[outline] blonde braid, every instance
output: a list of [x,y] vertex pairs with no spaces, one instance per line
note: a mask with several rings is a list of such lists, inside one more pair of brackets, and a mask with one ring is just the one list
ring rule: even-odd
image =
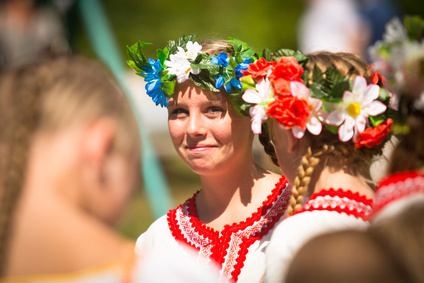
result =
[[306,153],[302,156],[301,163],[298,169],[296,178],[295,178],[290,201],[290,205],[288,208],[288,215],[290,215],[301,208],[301,204],[306,193],[311,179],[311,176],[314,171],[315,166],[319,163],[320,159],[313,155],[311,147],[308,147]]
[[302,206],[302,202],[306,193],[307,193],[312,174],[314,173],[316,166],[320,163],[323,156],[326,155],[331,155],[335,151],[336,147],[333,145],[323,144],[321,150],[314,153],[313,152],[311,147],[308,147],[307,151],[303,156],[301,161],[301,165],[299,166],[297,175],[294,181],[290,202],[290,206],[288,208],[288,216],[295,212],[299,210]]

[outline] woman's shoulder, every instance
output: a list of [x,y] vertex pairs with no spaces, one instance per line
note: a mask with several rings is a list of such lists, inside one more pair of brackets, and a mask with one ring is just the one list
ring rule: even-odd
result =
[[384,178],[378,185],[376,189],[376,197],[373,215],[374,219],[398,213],[413,203],[418,202],[424,202],[424,173],[417,171],[411,171],[407,172],[395,173]]
[[168,221],[169,214],[176,209],[173,209],[153,222],[148,228],[148,229],[139,236],[136,242],[136,247],[135,249],[136,253],[142,255],[151,250],[166,249],[176,245],[176,241],[175,241],[169,228]]
[[284,187],[288,186],[288,182],[285,176],[269,171],[264,171],[263,176],[264,177],[257,179],[259,180],[258,185],[259,185],[267,190],[272,189]]
[[128,244],[123,252],[122,257],[118,260],[108,263],[90,267],[72,272],[54,274],[38,275],[7,277],[0,279],[0,283],[21,283],[25,282],[40,283],[98,283],[117,283],[122,282],[130,278],[128,282],[141,282],[139,279],[140,275],[139,273],[140,267],[143,263],[143,259],[134,255],[132,243],[128,242]]

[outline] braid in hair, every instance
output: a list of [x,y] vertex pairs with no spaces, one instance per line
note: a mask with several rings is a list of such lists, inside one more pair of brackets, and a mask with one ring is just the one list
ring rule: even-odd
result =
[[[317,136],[305,133],[305,138],[311,142],[310,146],[302,158],[292,189],[292,194],[288,211],[289,215],[301,208],[303,199],[307,192],[312,173],[318,174],[325,166],[331,170],[342,170],[352,175],[361,178],[370,183],[368,170],[371,159],[375,156],[382,153],[382,149],[387,139],[379,145],[374,146],[373,148],[363,147],[356,149],[353,142],[344,143],[339,141],[338,137],[323,127],[321,134]],[[371,71],[366,62],[360,57],[354,54],[341,52],[335,53],[324,51],[319,51],[307,55],[308,59],[305,69],[309,71],[309,83],[312,82],[314,66],[317,66],[323,73],[329,68],[337,69],[342,76],[346,76],[352,79],[357,75],[362,76],[369,80],[371,76]],[[319,169],[315,168],[320,164]]]
[[278,160],[276,154],[275,149],[272,143],[271,142],[269,132],[268,125],[264,123],[262,123],[261,128],[261,133],[259,136],[259,140],[260,142],[263,146],[265,151],[270,157],[274,165],[279,166]]
[[301,208],[303,199],[305,195],[308,190],[308,186],[310,182],[312,173],[314,172],[315,166],[317,166],[320,161],[320,159],[315,156],[312,151],[311,147],[308,147],[306,153],[302,156],[301,163],[298,169],[296,179],[295,177],[294,184],[292,187],[292,192],[290,201],[290,205],[288,208],[288,215],[290,215]]
[[[1,89],[7,91],[2,91],[2,99],[0,105],[0,117],[2,133],[0,135],[0,145],[5,151],[5,158],[1,164],[0,173],[1,182],[0,205],[0,275],[2,275],[6,266],[8,240],[11,234],[11,229],[13,218],[14,209],[19,198],[25,177],[25,172],[30,138],[38,120],[37,113],[37,108],[39,104],[37,100],[38,89],[41,89],[41,84],[36,77],[24,76],[29,79],[25,81],[20,80],[20,75],[23,71],[17,72],[9,77],[5,76],[4,80],[0,80]],[[20,91],[20,88],[24,89],[29,83],[32,91]],[[6,83],[11,76],[12,82]]]

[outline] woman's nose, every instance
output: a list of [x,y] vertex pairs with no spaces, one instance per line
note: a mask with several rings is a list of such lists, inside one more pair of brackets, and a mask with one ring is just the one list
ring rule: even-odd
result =
[[206,126],[204,118],[200,113],[191,113],[189,117],[187,126],[186,131],[187,134],[191,136],[197,136],[204,135],[206,132]]

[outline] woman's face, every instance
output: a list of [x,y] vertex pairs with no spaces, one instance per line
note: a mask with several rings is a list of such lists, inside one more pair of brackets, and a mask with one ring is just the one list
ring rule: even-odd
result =
[[177,90],[173,97],[169,99],[168,106],[168,122],[170,134],[175,148],[182,159],[194,172],[200,175],[209,175],[221,172],[227,172],[236,166],[252,161],[251,157],[252,143],[253,136],[250,130],[250,118],[237,114],[226,94],[216,93],[204,90],[190,82],[179,84]]

